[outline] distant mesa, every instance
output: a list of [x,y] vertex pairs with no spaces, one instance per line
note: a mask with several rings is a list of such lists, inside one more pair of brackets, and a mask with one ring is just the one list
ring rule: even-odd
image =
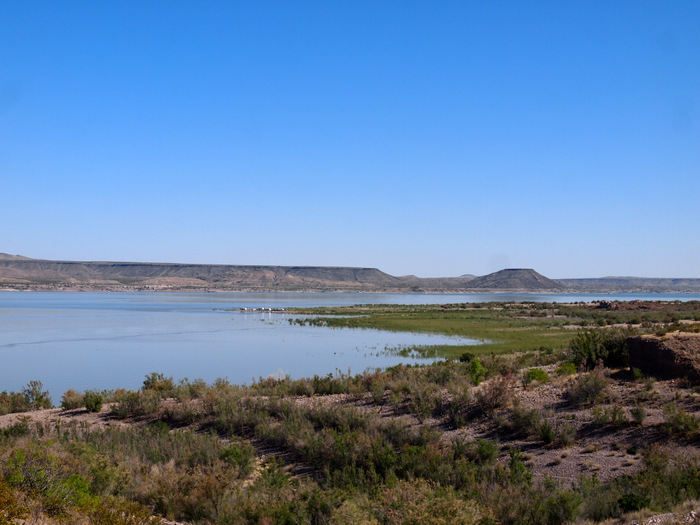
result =
[[564,286],[540,274],[532,269],[505,269],[483,276],[472,279],[469,283],[469,288],[476,289],[510,291],[560,291],[564,289]]
[[479,277],[467,274],[456,277],[439,277],[423,278],[412,275],[396,277],[374,268],[309,266],[217,265],[168,263],[53,261],[0,253],[0,290],[41,290],[52,291],[75,290],[124,291],[221,291],[244,292],[370,292],[401,293],[618,293],[700,293],[700,279],[694,278],[673,279],[624,277],[604,278],[565,279],[552,280],[531,269],[507,269]]

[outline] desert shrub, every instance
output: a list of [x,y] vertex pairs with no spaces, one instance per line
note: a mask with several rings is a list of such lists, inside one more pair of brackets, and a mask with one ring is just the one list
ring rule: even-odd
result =
[[145,377],[142,387],[142,391],[147,391],[149,390],[157,392],[164,397],[169,395],[174,391],[175,385],[172,377],[166,377],[161,373],[153,372]]
[[255,458],[255,449],[250,445],[246,443],[233,443],[222,450],[219,455],[222,460],[230,464],[237,466],[241,471],[242,475],[247,475],[252,469]]
[[191,381],[187,378],[182,378],[175,387],[172,393],[172,396],[179,401],[188,401],[192,399],[202,399],[211,389],[203,379],[196,379]]
[[635,403],[634,407],[630,409],[630,413],[635,423],[642,425],[646,417],[647,412],[643,405],[639,403]]
[[580,477],[575,488],[577,493],[584,499],[579,510],[579,518],[592,520],[598,522],[614,517],[619,517],[621,513],[618,502],[621,495],[615,481],[611,484],[604,484],[595,476],[584,476]]
[[452,396],[448,408],[448,414],[450,422],[457,428],[461,428],[465,426],[472,416],[471,403],[471,393],[469,389],[464,387],[453,389]]
[[583,516],[600,521],[612,517],[619,517],[623,511],[632,511],[647,507],[652,508],[657,511],[667,511],[682,501],[696,499],[700,494],[700,464],[696,458],[684,455],[672,454],[669,450],[656,445],[643,450],[643,468],[631,476],[617,478],[605,484],[595,483],[590,480],[588,486],[593,489],[586,492],[586,511]]
[[683,325],[681,329],[682,332],[693,333],[700,333],[700,323],[691,323],[693,324]]
[[145,507],[140,504],[117,497],[108,497],[95,508],[90,514],[91,524],[94,525],[154,525],[164,523],[163,519],[157,516],[153,516],[151,512]]
[[421,423],[440,409],[442,405],[442,395],[440,389],[433,385],[418,385],[412,389],[411,397],[408,406],[409,410]]
[[482,464],[494,464],[498,456],[498,446],[495,442],[485,439],[477,439],[475,443],[473,459]]
[[582,499],[579,495],[572,491],[556,487],[552,490],[545,488],[545,495],[537,509],[535,516],[535,522],[547,525],[553,525],[570,522],[575,518],[578,508],[582,501]]
[[565,447],[572,444],[576,435],[576,427],[567,423],[557,420],[552,413],[543,415],[539,413],[536,422],[533,422],[535,432],[545,445],[555,445]]
[[465,352],[460,355],[459,360],[462,363],[468,363],[472,361],[476,356],[472,353],[468,352]]
[[497,409],[506,407],[513,400],[513,391],[514,381],[512,376],[497,376],[484,385],[480,391],[476,395],[476,402],[478,407],[484,412],[490,412]]
[[549,374],[545,371],[539,368],[533,368],[526,371],[523,376],[523,381],[525,385],[530,385],[533,381],[541,384],[545,383],[549,381]]
[[345,393],[347,392],[347,386],[344,381],[345,377],[343,375],[339,378],[334,377],[332,373],[330,373],[325,376],[314,375],[311,381],[314,393],[321,395],[329,395]]
[[537,427],[537,431],[540,438],[545,444],[550,444],[554,442],[555,435],[556,435],[554,427],[550,421],[544,419]]
[[367,495],[364,494],[355,496],[351,499],[347,499],[340,504],[333,512],[331,523],[335,525],[354,525],[358,524],[367,525],[379,525],[379,521],[374,517],[371,509],[372,506]]
[[577,491],[584,499],[579,518],[601,521],[611,518],[619,518],[622,513],[648,508],[661,512],[670,510],[681,501],[691,500],[700,496],[700,464],[697,458],[670,453],[669,450],[657,445],[653,445],[642,452],[643,460],[642,469],[630,476],[622,476],[605,483],[600,482],[596,477],[583,477],[578,480]]
[[116,418],[124,419],[136,413],[138,409],[140,401],[139,393],[135,391],[123,391],[115,394],[115,402],[111,407],[111,412]]
[[579,376],[567,390],[567,394],[573,403],[577,405],[590,405],[596,403],[606,393],[607,383],[607,379],[601,369],[596,369],[588,373]]
[[526,436],[538,431],[541,418],[540,412],[536,409],[528,409],[521,406],[519,402],[515,402],[510,417],[510,424],[513,431],[518,434]]
[[664,409],[665,423],[665,427],[668,433],[672,435],[678,435],[686,438],[691,436],[697,434],[700,423],[700,420],[691,414],[674,404],[669,404]]
[[3,479],[0,478],[0,525],[12,525],[18,523],[18,520],[23,520],[29,516],[29,509],[21,503],[12,490]]
[[560,446],[565,447],[569,446],[575,441],[576,435],[576,426],[566,423],[561,423],[557,426],[556,441]]
[[93,413],[100,412],[103,406],[103,398],[101,394],[97,392],[91,391],[87,391],[84,396],[84,402],[87,412]]
[[591,410],[591,414],[594,420],[594,422],[600,425],[610,425],[621,426],[627,424],[628,420],[623,408],[619,405],[616,404],[609,407],[602,408],[600,407],[596,407]]
[[161,399],[160,392],[150,389],[142,391],[123,391],[115,394],[115,402],[111,407],[112,414],[121,419],[134,416],[140,416],[148,414],[154,414],[159,410]]
[[448,487],[441,487],[424,480],[418,480],[400,481],[390,487],[384,488],[380,495],[381,509],[380,522],[388,525],[429,523],[439,525],[475,525],[480,522],[482,514],[478,505],[472,501],[466,501],[460,498],[456,492]]
[[484,355],[482,359],[483,366],[487,369],[487,375],[490,376],[503,375],[503,376],[516,374],[521,367],[518,364],[517,357],[513,355],[495,354]]
[[72,389],[68,389],[62,396],[61,407],[65,410],[71,410],[84,407],[84,395]]
[[533,475],[528,468],[524,460],[524,457],[521,450],[517,448],[509,449],[509,478],[512,483],[530,485],[532,482]]
[[15,423],[3,428],[0,428],[0,437],[12,438],[24,436],[30,434],[30,428],[27,417],[24,417]]
[[448,385],[458,377],[459,377],[458,367],[451,361],[439,361],[429,366],[423,368],[424,373],[423,375],[425,381],[439,385],[444,386]]
[[43,511],[53,516],[63,516],[72,507],[88,507],[96,501],[89,493],[89,487],[87,481],[81,475],[67,473],[64,465],[45,448],[33,446],[26,449],[18,448],[13,451],[6,465],[5,473],[8,484],[13,487],[18,488],[39,500]]

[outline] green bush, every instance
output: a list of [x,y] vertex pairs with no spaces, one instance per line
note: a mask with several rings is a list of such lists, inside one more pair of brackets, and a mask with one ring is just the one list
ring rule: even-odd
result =
[[623,513],[627,513],[640,510],[649,506],[651,502],[650,498],[634,493],[625,494],[618,499],[618,504]]
[[629,366],[629,352],[626,339],[637,334],[635,330],[628,328],[609,328],[607,329],[589,329],[581,331],[570,341],[571,360],[576,366],[591,369],[601,363],[608,367],[620,368]]
[[87,412],[94,413],[101,412],[103,405],[103,398],[101,394],[93,391],[87,391],[84,396],[84,402]]
[[476,444],[476,458],[478,462],[483,463],[495,463],[498,456],[498,448],[497,444],[492,441],[484,439],[477,439]]
[[469,361],[468,367],[468,371],[473,384],[478,386],[485,377],[487,373],[487,369],[483,365],[479,358],[474,358]]
[[472,353],[468,352],[465,352],[460,355],[459,360],[460,362],[464,363],[468,363],[472,361],[476,356]]
[[577,368],[575,364],[570,362],[567,362],[562,364],[555,369],[555,374],[558,376],[566,376],[575,374],[577,372]]
[[544,444],[549,444],[553,443],[556,435],[554,427],[549,421],[545,420],[540,423],[537,428],[538,434],[542,440]]
[[549,374],[545,371],[539,368],[533,368],[525,371],[523,380],[526,386],[530,384],[530,383],[535,382],[542,384],[549,381]]

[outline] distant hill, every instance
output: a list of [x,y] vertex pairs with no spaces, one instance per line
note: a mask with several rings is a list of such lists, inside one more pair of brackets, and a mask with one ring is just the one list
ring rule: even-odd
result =
[[151,290],[227,290],[250,291],[302,291],[306,290],[329,291],[375,291],[379,289],[391,289],[405,286],[404,281],[373,268],[329,267],[307,267],[211,265],[162,263],[102,262],[52,261],[4,256],[0,256],[0,287],[7,289],[95,289],[118,290],[136,289]]
[[564,286],[557,282],[541,275],[533,269],[506,269],[480,277],[475,278],[469,282],[469,288],[483,290],[504,291],[555,292],[564,290]]
[[0,253],[0,290],[93,290],[126,291],[131,290],[190,291],[301,292],[464,293],[510,292],[521,293],[563,293],[667,292],[678,293],[691,292],[700,293],[700,279],[650,279],[630,277],[611,277],[595,279],[566,279],[552,280],[531,269],[507,269],[479,277],[467,274],[458,277],[422,278],[412,275],[396,277],[374,268],[305,266],[260,266],[122,262],[92,262],[44,260]]
[[0,260],[31,260],[30,258],[21,256],[19,255],[13,255],[4,253],[0,253]]

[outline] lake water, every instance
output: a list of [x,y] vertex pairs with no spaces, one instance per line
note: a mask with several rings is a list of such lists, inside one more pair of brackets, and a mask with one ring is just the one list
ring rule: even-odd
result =
[[627,294],[613,295],[485,294],[453,295],[391,294],[314,294],[168,293],[0,292],[0,390],[20,390],[29,380],[41,380],[56,402],[66,389],[139,388],[148,373],[156,371],[175,378],[203,379],[208,382],[225,377],[233,383],[249,383],[261,377],[289,375],[294,378],[340,372],[352,374],[416,360],[394,355],[386,350],[423,345],[446,344],[479,344],[463,338],[373,330],[339,329],[290,325],[288,319],[299,315],[279,313],[243,313],[230,310],[240,308],[278,308],[364,304],[431,304],[498,301],[546,301],[571,302],[603,299],[700,300],[700,295]]

